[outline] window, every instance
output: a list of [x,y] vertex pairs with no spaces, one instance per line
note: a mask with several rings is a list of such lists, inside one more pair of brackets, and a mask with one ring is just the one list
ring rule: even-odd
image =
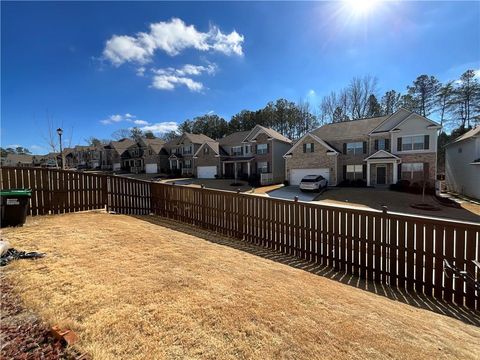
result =
[[244,150],[245,148],[245,154],[247,154],[251,153],[251,145],[245,145]]
[[356,142],[352,143],[347,143],[346,148],[346,153],[350,155],[354,155],[363,154],[363,142]]
[[190,155],[188,154],[192,154],[192,147],[190,146],[187,146],[183,147],[183,154]]
[[363,165],[347,165],[346,168],[346,179],[351,180],[363,179]]
[[184,164],[184,168],[190,169],[191,167],[191,160],[185,160]]
[[404,163],[401,165],[401,169],[402,173],[401,176],[402,180],[422,180],[423,178],[424,164],[422,163]]
[[424,148],[425,142],[425,136],[421,135],[419,136],[414,136],[402,137],[401,144],[401,151],[419,150],[423,150],[425,147]]
[[172,154],[177,154],[178,150],[177,148],[173,148],[172,150]]
[[153,151],[150,149],[148,153],[150,154],[148,155],[153,155]]
[[232,147],[232,155],[238,156],[236,155],[242,155],[242,146],[236,146]]
[[307,153],[313,153],[314,151],[314,143],[308,143],[304,144],[304,149],[303,149],[304,151],[302,152]]
[[258,161],[257,166],[258,173],[268,173],[268,162],[259,162]]
[[462,153],[462,149],[460,146],[458,149],[458,153]]
[[209,154],[209,147],[208,146],[204,146],[203,152],[205,153],[203,154],[207,154],[205,155]]
[[257,147],[257,154],[267,154],[268,152],[268,144],[258,144]]

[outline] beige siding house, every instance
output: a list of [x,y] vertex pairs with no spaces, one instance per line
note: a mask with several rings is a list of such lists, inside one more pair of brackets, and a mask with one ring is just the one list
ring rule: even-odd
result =
[[446,160],[445,164],[446,176],[446,185],[448,190],[471,197],[475,198],[480,200],[480,126],[475,127],[446,146]]
[[326,178],[331,186],[354,181],[364,181],[367,186],[383,186],[394,183],[401,179],[408,180],[412,182],[420,182],[425,179],[433,185],[436,175],[437,137],[440,126],[436,123],[415,113],[404,109],[400,109],[388,116],[356,120],[325,125],[305,135],[285,154],[286,164],[286,179],[293,185],[298,185],[303,176],[319,174]]

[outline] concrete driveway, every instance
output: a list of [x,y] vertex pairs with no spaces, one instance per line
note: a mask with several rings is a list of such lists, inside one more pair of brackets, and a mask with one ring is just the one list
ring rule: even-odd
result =
[[453,219],[474,222],[480,222],[480,215],[471,210],[463,208],[458,208],[448,207],[439,203],[430,195],[425,195],[425,202],[435,206],[440,210],[434,211],[427,211],[413,208],[409,205],[414,204],[422,203],[422,195],[392,191],[388,189],[364,188],[349,188],[331,187],[316,199],[315,203],[344,204],[352,206],[365,207],[381,210],[383,205],[387,206],[388,211],[422,215],[427,216],[448,218]]
[[320,194],[317,192],[305,192],[307,193],[301,192],[298,186],[285,186],[275,190],[268,192],[268,196],[272,198],[284,199],[289,200],[293,200],[297,196],[300,201],[313,201]]

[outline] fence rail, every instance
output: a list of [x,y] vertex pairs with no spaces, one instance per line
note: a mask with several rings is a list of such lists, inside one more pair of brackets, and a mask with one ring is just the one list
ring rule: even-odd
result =
[[54,214],[107,207],[115,212],[127,214],[154,214],[201,227],[318,264],[331,267],[337,271],[407,290],[412,290],[459,305],[480,310],[480,295],[471,284],[465,283],[462,279],[449,277],[444,270],[444,260],[467,272],[479,282],[480,272],[472,261],[480,261],[480,224],[399,214],[290,201],[230,192],[153,183],[121,177],[54,170],[15,168],[1,168],[1,189],[27,187],[32,188],[31,215]]

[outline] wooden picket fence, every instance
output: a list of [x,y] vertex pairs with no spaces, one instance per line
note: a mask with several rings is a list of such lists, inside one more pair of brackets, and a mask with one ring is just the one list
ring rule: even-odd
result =
[[480,310],[480,295],[473,285],[447,275],[444,268],[444,259],[473,276],[476,281],[480,281],[480,271],[472,261],[480,261],[480,224],[402,214],[298,202],[224,191],[195,188],[142,181],[122,177],[43,169],[3,168],[1,172],[1,188],[32,188],[31,215],[79,211],[106,207],[118,213],[129,214],[154,214],[207,229],[321,265],[330,267],[337,271],[405,290],[417,292],[476,310]]

